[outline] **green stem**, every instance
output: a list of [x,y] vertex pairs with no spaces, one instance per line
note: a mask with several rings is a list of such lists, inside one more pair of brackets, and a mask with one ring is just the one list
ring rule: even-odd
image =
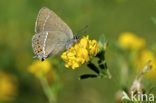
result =
[[40,81],[43,88],[43,90],[45,94],[49,101],[49,103],[56,103],[56,100],[54,94],[52,93],[48,83],[45,77],[41,77],[43,78],[40,78]]

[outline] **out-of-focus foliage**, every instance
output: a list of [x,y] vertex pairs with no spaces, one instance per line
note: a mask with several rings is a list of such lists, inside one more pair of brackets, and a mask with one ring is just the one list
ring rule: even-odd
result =
[[3,72],[0,72],[0,101],[11,101],[15,99],[18,94],[18,82],[16,76],[14,76],[14,75]]
[[[89,25],[89,27],[86,34],[89,34],[90,39],[93,40],[93,39],[98,40],[101,34],[104,34],[108,43],[108,47],[106,53],[106,60],[111,73],[112,73],[112,80],[104,79],[97,79],[77,80],[80,74],[86,72],[92,73],[90,70],[86,69],[86,65],[82,65],[80,69],[76,69],[75,71],[69,69],[65,69],[63,60],[60,59],[60,55],[53,58],[49,58],[48,60],[50,64],[59,77],[60,81],[63,84],[62,89],[59,89],[57,99],[59,103],[114,103],[115,99],[115,95],[119,89],[118,86],[122,84],[122,87],[130,87],[137,73],[144,65],[148,59],[152,59],[153,68],[145,77],[143,83],[145,87],[149,89],[156,84],[155,71],[155,55],[156,51],[155,47],[156,29],[155,17],[156,18],[156,0],[1,0],[0,3],[0,72],[0,98],[3,102],[2,103],[8,102],[11,103],[46,103],[48,102],[47,98],[44,93],[42,86],[39,80],[30,73],[27,68],[32,65],[32,63],[37,60],[32,57],[34,56],[31,44],[32,37],[35,33],[35,23],[36,19],[39,9],[45,6],[51,9],[55,12],[70,26],[74,33],[74,34],[78,31],[85,25]],[[125,51],[115,47],[113,44],[118,44],[117,41],[120,34],[126,32],[130,32],[137,35],[136,37],[144,38],[145,43],[140,48],[144,47],[144,49],[137,51]],[[49,84],[54,84],[51,80],[53,73],[48,73],[47,79]],[[53,87],[60,88],[57,84]],[[115,85],[113,81],[118,81]],[[138,43],[134,41],[133,44]]]
[[156,78],[156,74],[155,76],[156,72],[156,57],[154,53],[152,51],[148,50],[144,49],[146,50],[140,51],[142,52],[138,55],[136,63],[138,63],[138,67],[139,69],[143,68],[143,64],[144,65],[150,60],[151,60],[152,70],[146,75],[149,77],[155,80]]
[[[120,45],[123,49],[127,49],[131,51],[128,52],[136,52],[134,53],[133,54],[132,59],[132,63],[135,65],[134,68],[143,69],[146,63],[150,60],[151,60],[152,70],[147,74],[148,76],[149,77],[155,80],[156,76],[155,77],[156,69],[156,64],[155,66],[156,61],[156,57],[154,52],[151,51],[153,50],[149,50],[147,49],[145,39],[141,38],[142,37],[137,37],[136,34],[125,32],[127,33],[122,33],[119,38],[118,41]],[[131,56],[131,53],[130,54]]]
[[[154,80],[154,82],[156,78],[155,77],[156,70],[155,65],[155,55],[152,51],[147,49],[144,39],[136,36],[135,34],[131,33],[122,33],[119,37],[118,41],[119,45],[119,49],[121,49],[120,53],[125,52],[126,54],[127,55],[122,55],[122,59],[125,61],[123,62],[124,63],[120,62],[121,68],[121,72],[124,72],[125,70],[126,75],[124,73],[121,73],[121,81],[122,79],[122,78],[127,77],[125,80],[129,81],[133,77],[128,77],[131,74],[129,69],[133,68],[134,69],[132,73],[134,73],[138,71],[137,69],[139,69],[139,73],[140,74],[136,75],[136,79],[134,79],[132,85],[131,83],[131,87],[126,86],[126,82],[124,81],[123,81],[121,85],[125,85],[125,86],[125,88],[129,89],[126,91],[130,98],[127,98],[131,101],[132,98],[132,103],[135,102],[139,102],[137,101],[133,101],[133,95],[135,94],[139,94],[139,95],[144,93],[144,91],[146,91],[145,93],[147,95],[146,93],[150,93],[150,89],[146,89],[148,88],[153,88],[151,87],[155,84],[151,84],[150,80]],[[147,76],[146,77],[146,78],[150,79],[146,81],[146,79],[141,80],[143,76]],[[141,82],[145,80],[147,83],[147,84],[142,84],[143,83]],[[148,84],[148,87],[146,87],[146,88],[142,86]],[[125,102],[123,101],[123,103],[127,103]],[[154,95],[156,94],[151,94]],[[141,103],[143,102],[142,100]],[[152,92],[154,92],[153,90]],[[153,99],[154,101],[154,98]]]

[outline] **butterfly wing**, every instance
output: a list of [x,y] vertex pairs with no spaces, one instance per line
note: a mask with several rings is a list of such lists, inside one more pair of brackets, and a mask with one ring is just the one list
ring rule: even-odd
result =
[[35,55],[37,56],[43,53],[43,47],[45,36],[46,35],[42,32],[40,33],[38,33],[33,36],[32,41],[32,45]]
[[72,31],[68,25],[62,20],[61,19],[61,18],[56,15],[53,11],[45,7],[44,7],[40,9],[36,22],[36,30],[35,28],[36,33],[38,33],[44,31],[58,31],[62,32],[70,38],[68,39],[73,38],[73,34]]
[[45,53],[46,51],[45,55],[48,56],[53,56],[65,50],[67,41],[68,40],[68,36],[63,33],[64,32],[56,31],[51,31],[47,32],[48,34],[48,36],[45,47]]
[[57,16],[54,12],[49,9],[44,7],[40,9],[36,22],[36,26],[35,28],[36,34],[33,36],[32,41],[32,46],[37,57],[42,60],[42,59],[47,57],[49,56],[53,56],[57,54],[65,49],[66,42],[71,39],[73,38],[73,34],[71,30],[67,24],[63,22],[63,20]]
[[32,40],[32,44],[34,51],[36,55],[39,59],[48,57],[49,56],[53,56],[63,51],[64,49],[65,51],[66,42],[68,38],[69,37],[62,32],[58,31],[45,31],[35,34]]

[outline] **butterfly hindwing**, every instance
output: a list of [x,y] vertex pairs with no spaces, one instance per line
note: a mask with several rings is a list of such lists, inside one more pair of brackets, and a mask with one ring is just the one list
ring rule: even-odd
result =
[[54,56],[59,53],[65,50],[66,47],[66,43],[68,40],[67,34],[66,36],[63,32],[57,31],[50,31],[45,33],[48,33],[48,37],[47,38],[45,48],[45,55],[48,56]]
[[32,39],[32,45],[34,52],[36,56],[42,53],[43,51],[43,46],[45,35],[40,33],[36,34],[35,34]]
[[65,48],[66,42],[68,38],[63,32],[57,31],[46,31],[42,32],[35,34],[32,40],[32,46],[36,55],[37,56],[41,54],[43,54],[44,57],[53,56],[64,50],[65,50]]

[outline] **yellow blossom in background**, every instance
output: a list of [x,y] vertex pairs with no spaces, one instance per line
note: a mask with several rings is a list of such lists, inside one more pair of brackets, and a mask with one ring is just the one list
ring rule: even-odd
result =
[[1,72],[0,73],[0,101],[9,101],[14,100],[17,95],[17,78],[13,75],[7,73]]
[[43,75],[48,73],[50,71],[51,67],[50,62],[46,60],[44,61],[36,60],[38,61],[36,61],[31,65],[28,67],[28,71],[38,77],[44,76]]
[[136,66],[140,69],[143,69],[145,65],[146,65],[149,60],[151,60],[152,69],[148,72],[146,76],[152,79],[156,79],[156,62],[155,55],[153,54],[154,53],[148,50],[143,50],[140,52],[140,56],[139,54],[138,58],[136,62],[138,66]]
[[40,80],[41,85],[43,88],[43,92],[44,90],[45,95],[49,101],[49,103],[51,103],[55,102],[56,97],[55,96],[57,88],[58,87],[55,87],[60,85],[55,85],[58,83],[57,78],[58,80],[57,76],[50,63],[48,60],[45,60],[43,61],[38,60],[36,61],[31,65],[28,67],[28,71],[31,73]]
[[156,51],[156,44],[155,44],[151,46],[152,49],[155,53]]
[[144,39],[137,36],[137,35],[130,32],[125,32],[123,33],[119,36],[118,41],[121,46],[126,49],[135,50],[143,49],[145,47],[146,43]]
[[89,37],[87,36],[85,37],[84,37],[76,43],[75,44],[75,45],[70,47],[70,49],[66,52],[68,53],[64,52],[61,56],[61,58],[66,62],[65,67],[69,68],[70,66],[73,69],[75,69],[79,67],[84,63],[89,61],[92,58],[90,57],[96,56],[96,55],[98,51],[98,44],[96,40],[89,40]]

